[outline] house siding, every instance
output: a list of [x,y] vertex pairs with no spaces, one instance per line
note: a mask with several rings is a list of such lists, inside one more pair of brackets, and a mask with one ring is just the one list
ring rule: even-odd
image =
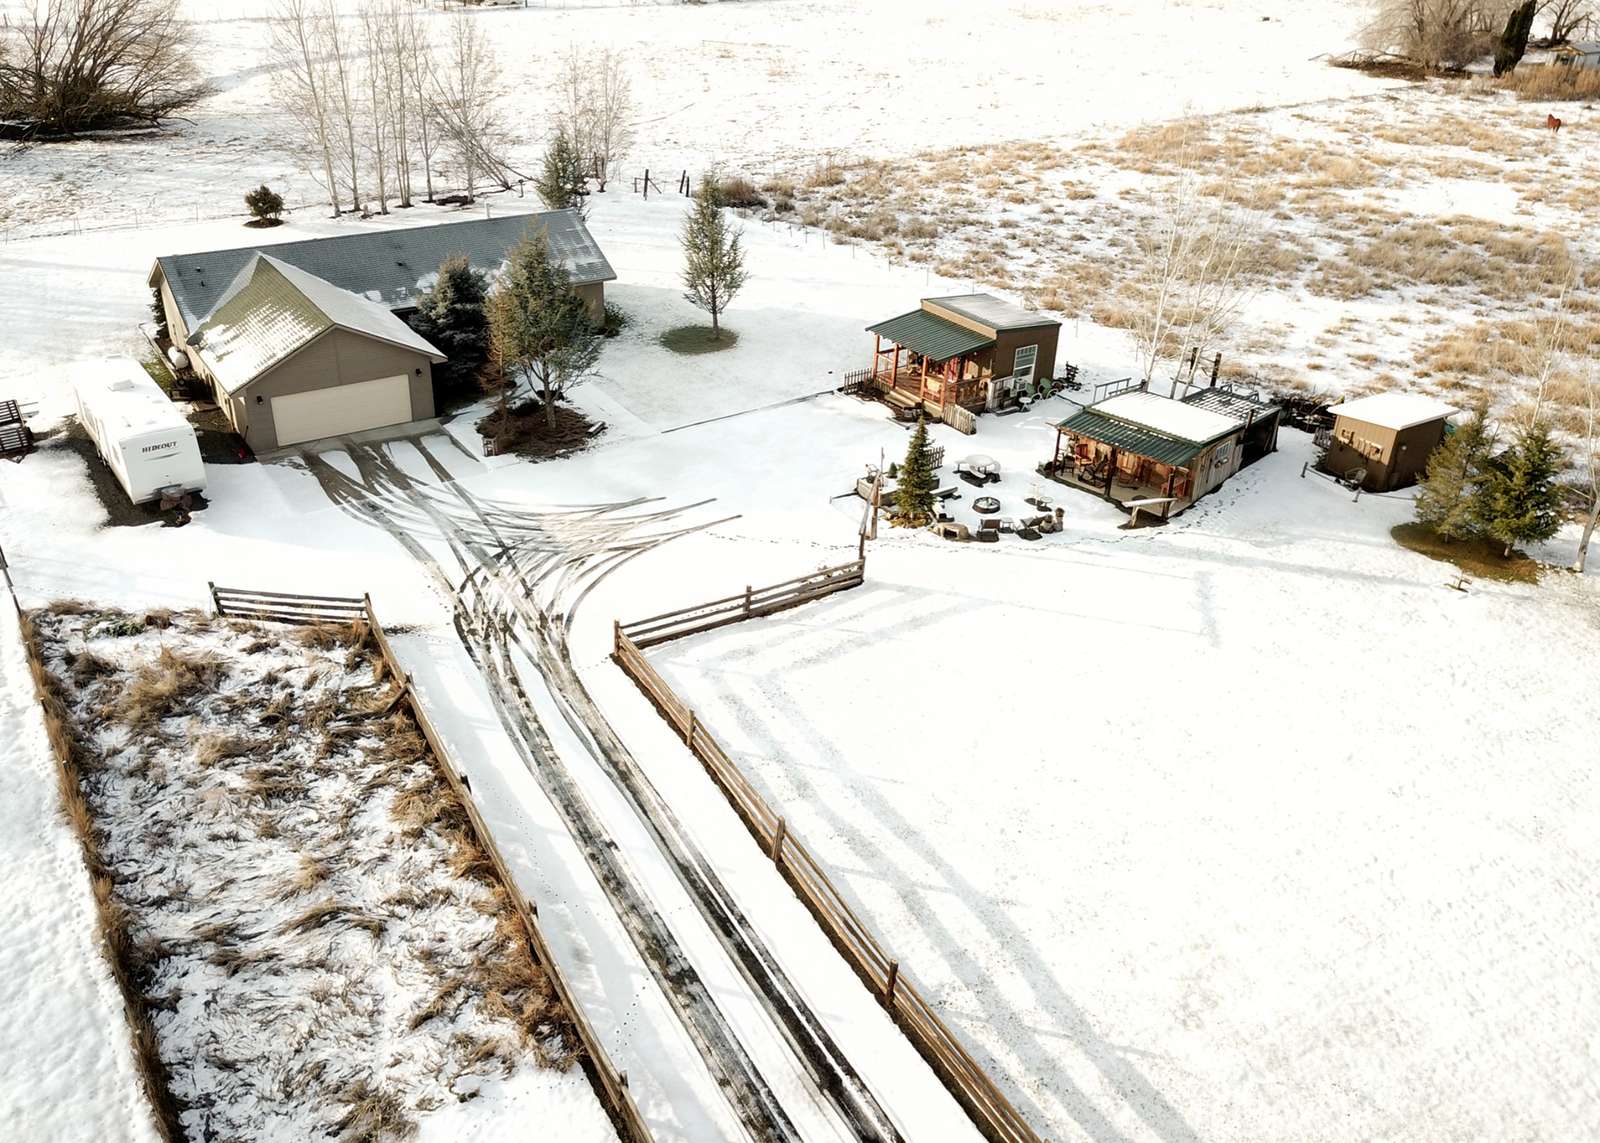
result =
[[227,399],[226,410],[234,426],[254,452],[264,452],[278,447],[271,398],[405,374],[409,379],[412,420],[427,419],[435,414],[430,358],[412,350],[384,343],[341,329],[331,329],[256,378]]

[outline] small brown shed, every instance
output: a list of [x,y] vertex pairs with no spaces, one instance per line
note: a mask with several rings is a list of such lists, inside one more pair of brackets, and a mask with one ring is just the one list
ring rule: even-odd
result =
[[1330,443],[1320,467],[1334,475],[1360,483],[1367,491],[1384,492],[1414,484],[1423,472],[1430,454],[1444,439],[1447,419],[1460,410],[1439,400],[1418,394],[1387,392],[1333,406],[1328,410],[1335,418]]

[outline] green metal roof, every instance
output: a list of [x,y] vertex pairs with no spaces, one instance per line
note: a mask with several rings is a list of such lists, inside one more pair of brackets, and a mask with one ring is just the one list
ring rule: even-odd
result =
[[1206,446],[1173,438],[1086,410],[1060,423],[1058,428],[1163,463],[1182,466],[1192,461]]
[[922,310],[918,309],[869,327],[868,331],[936,362],[943,361],[994,344],[994,339]]

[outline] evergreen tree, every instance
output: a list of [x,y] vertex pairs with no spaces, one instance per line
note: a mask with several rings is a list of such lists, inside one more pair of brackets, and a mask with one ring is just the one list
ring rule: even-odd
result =
[[[489,298],[488,310],[491,346],[496,361],[515,385],[525,384],[539,391],[548,430],[555,430],[555,401],[592,372],[601,351],[601,339],[582,300],[572,291],[569,276],[561,263],[550,256],[547,235],[542,228],[527,235],[510,251],[506,265]],[[510,395],[502,389],[500,407],[504,414]]]
[[1477,531],[1478,493],[1493,439],[1486,422],[1487,402],[1481,399],[1474,408],[1471,419],[1449,435],[1430,457],[1416,497],[1415,517],[1448,541],[1467,538]]
[[262,223],[275,224],[281,220],[281,216],[285,208],[282,197],[264,184],[246,193],[244,200],[253,218]]
[[1554,536],[1561,526],[1561,493],[1557,480],[1565,464],[1561,449],[1551,437],[1548,426],[1540,421],[1519,431],[1511,447],[1488,464],[1478,496],[1478,518],[1483,532],[1505,545],[1505,556],[1509,558],[1516,544],[1542,541]]
[[489,332],[486,305],[488,282],[484,274],[472,268],[466,256],[453,256],[441,263],[434,283],[419,298],[416,312],[411,319],[412,328],[444,354],[448,360],[435,370],[436,377],[446,385],[460,386],[475,379],[480,373],[487,358],[489,346]]
[[564,128],[559,130],[545,152],[542,171],[536,185],[537,192],[550,209],[575,209],[582,212],[588,191],[581,156],[569,133]]
[[900,469],[895,495],[897,506],[906,522],[916,526],[932,518],[934,507],[933,493],[936,487],[937,476],[925,421],[921,417],[910,439],[905,457]]
[[713,341],[720,338],[720,315],[746,282],[741,232],[728,228],[716,179],[708,174],[702,178],[692,211],[687,218],[680,239],[685,258],[683,278],[686,299],[711,315]]

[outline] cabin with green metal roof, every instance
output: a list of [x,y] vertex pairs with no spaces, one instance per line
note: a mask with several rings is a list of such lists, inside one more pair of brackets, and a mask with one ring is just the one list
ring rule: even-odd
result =
[[894,403],[923,410],[958,427],[966,428],[973,414],[993,409],[1054,375],[1060,328],[1059,321],[985,293],[922,299],[918,308],[866,328],[875,338],[873,360],[867,378]]

